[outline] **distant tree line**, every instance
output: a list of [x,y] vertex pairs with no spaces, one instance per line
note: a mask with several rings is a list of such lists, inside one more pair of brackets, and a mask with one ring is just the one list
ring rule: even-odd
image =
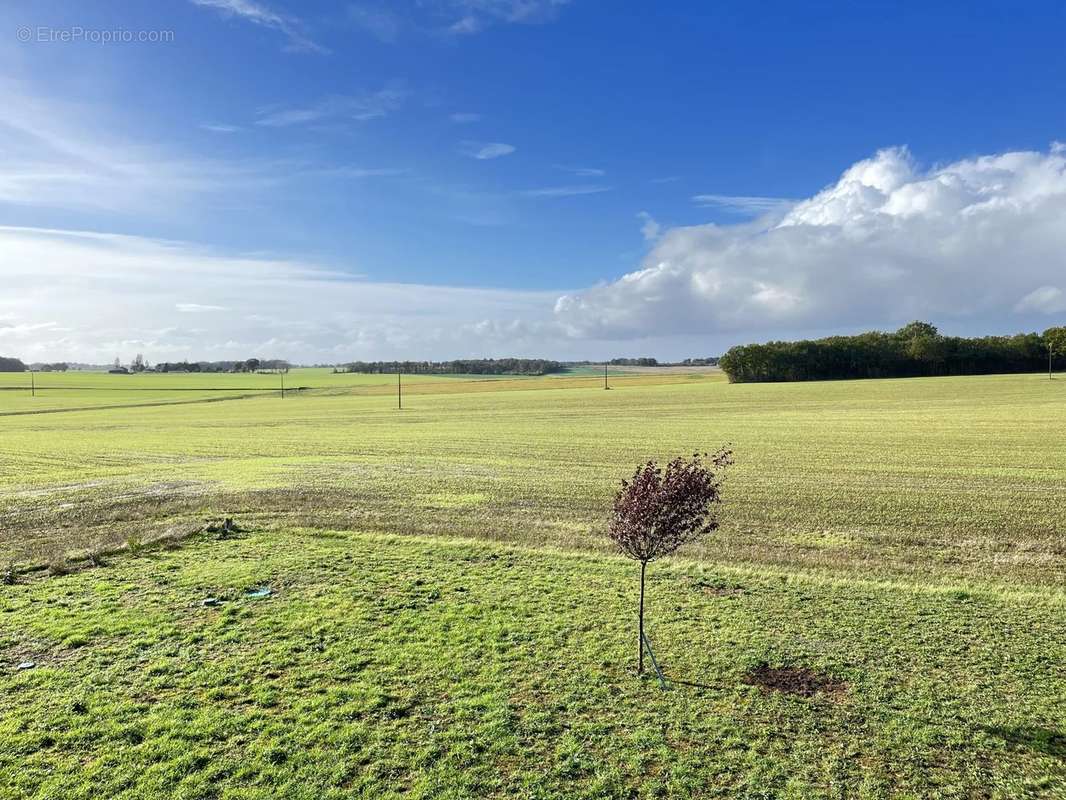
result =
[[70,368],[69,364],[65,362],[55,362],[53,363],[35,363],[30,365],[29,369],[41,372],[67,372]]
[[243,361],[216,361],[210,362],[204,361],[192,362],[188,361],[174,362],[163,362],[156,365],[155,370],[162,373],[175,372],[220,373],[262,372],[286,373],[292,367],[287,361],[280,359],[265,359],[251,358]]
[[499,359],[468,359],[437,362],[429,361],[377,361],[373,362],[355,361],[336,368],[337,372],[366,373],[447,374],[508,375],[543,375],[564,370],[564,365],[560,362],[543,359],[513,358],[501,358]]
[[686,358],[679,362],[678,365],[683,366],[718,366],[720,358],[716,357],[706,357],[702,358]]
[[660,365],[657,359],[649,357],[641,357],[639,358],[615,358],[610,360],[609,364],[613,366],[628,366],[651,367]]
[[[614,366],[642,366],[646,367],[665,366],[716,366],[719,361],[719,357],[707,357],[687,358],[674,362],[668,361],[664,362],[652,357],[626,357],[610,359],[607,364]],[[564,366],[602,366],[603,361],[585,361],[572,361],[564,362]]]
[[856,335],[790,342],[779,341],[733,347],[720,358],[719,364],[731,382],[753,382],[932,376],[1037,372],[1050,369],[1049,358],[1063,360],[1066,351],[1066,328],[1051,328],[1042,335],[1036,333],[968,338],[941,335],[935,326],[922,322],[913,322],[893,333],[872,331]]
[[0,372],[23,372],[27,371],[27,367],[20,359],[12,357],[0,357]]
[[[288,361],[280,359],[262,359],[254,358],[243,360],[161,362],[153,368],[147,363],[142,355],[137,354],[128,367],[122,365],[120,359],[116,358],[108,371],[117,374],[128,374],[148,371],[165,372],[227,373],[238,372],[287,372],[292,368]],[[10,357],[0,357],[0,372],[24,372],[30,369],[21,359]],[[72,368],[68,362],[55,362],[53,363],[33,363],[32,369],[42,372],[65,372]],[[74,365],[89,369],[102,369],[98,366],[85,365]]]

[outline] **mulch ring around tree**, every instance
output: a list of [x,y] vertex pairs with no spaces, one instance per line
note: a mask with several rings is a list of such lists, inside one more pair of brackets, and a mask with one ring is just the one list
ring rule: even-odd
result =
[[761,663],[749,671],[745,677],[745,683],[770,691],[776,691],[806,697],[811,697],[819,693],[830,694],[839,694],[845,692],[848,688],[845,682],[827,675],[820,674],[804,667],[772,667],[765,663]]

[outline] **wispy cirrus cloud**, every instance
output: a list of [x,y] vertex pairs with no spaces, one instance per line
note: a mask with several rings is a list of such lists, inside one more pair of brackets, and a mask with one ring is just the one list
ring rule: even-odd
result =
[[753,196],[741,196],[714,194],[700,194],[692,197],[693,202],[702,207],[709,208],[716,208],[736,214],[754,216],[775,211],[781,211],[787,208],[794,201],[784,198]]
[[513,154],[517,148],[510,144],[498,142],[487,142],[465,141],[460,143],[460,152],[469,157],[480,160],[490,160]]
[[367,32],[383,44],[394,44],[402,38],[412,35],[461,37],[475,35],[496,26],[514,24],[532,25],[548,23],[557,18],[559,11],[571,0],[358,0],[347,7],[347,19],[350,25]]
[[47,321],[36,323],[26,323],[20,324],[0,319],[0,338],[11,340],[22,339],[38,336],[45,332],[68,330],[55,321]]
[[225,311],[228,310],[224,306],[186,302],[175,304],[175,308],[178,312],[185,313],[205,313]]
[[348,6],[348,19],[356,27],[368,32],[380,41],[387,44],[394,44],[399,38],[404,25],[402,17],[389,7],[379,4],[357,3]]
[[377,177],[397,177],[410,174],[410,170],[406,168],[378,167],[363,167],[340,165],[305,169],[301,174],[318,177],[354,178],[359,179]]
[[295,52],[305,52],[328,53],[328,49],[311,40],[304,32],[302,22],[296,18],[275,11],[263,4],[252,0],[190,0],[195,6],[213,9],[224,17],[239,19],[263,27],[279,31],[289,40],[284,49]]
[[462,355],[542,355],[547,337],[563,338],[549,315],[555,292],[474,288],[375,282],[296,259],[224,254],[192,243],[122,235],[0,226],[0,286],[0,352],[15,354],[28,361],[73,360],[104,363],[142,351],[152,361],[185,358],[283,357],[305,362],[336,362],[361,358],[450,358]]
[[145,144],[114,133],[96,108],[75,102],[54,101],[31,91],[23,83],[0,79],[0,204],[111,211],[147,210],[151,213],[172,209],[189,197],[210,192],[260,186],[277,179],[271,172],[252,162],[231,162],[173,151],[154,143]]
[[469,124],[477,122],[482,119],[482,115],[478,113],[466,112],[457,112],[449,115],[449,119],[452,123],[459,124]]
[[333,121],[365,121],[382,118],[401,108],[409,93],[403,81],[393,80],[379,90],[352,95],[334,95],[326,97],[310,105],[295,107],[269,107],[260,109],[255,125],[277,128]]
[[525,196],[532,197],[555,198],[597,194],[611,191],[614,187],[601,185],[570,185],[566,186],[547,187],[524,190],[519,193]]
[[213,123],[204,123],[199,126],[202,129],[213,133],[228,134],[236,132],[240,130],[239,126],[229,124]]
[[602,177],[606,175],[606,171],[600,168],[596,168],[556,164],[554,166],[556,169],[570,173],[578,177]]
[[[21,206],[136,215],[145,218],[162,218],[203,208],[205,199],[229,201],[308,178],[369,178],[405,175],[410,170],[389,165],[357,165],[319,162],[305,158],[225,158],[201,155],[134,140],[115,132],[118,126],[108,119],[100,119],[100,109],[77,103],[55,101],[32,92],[21,83],[0,78],[0,205]],[[202,128],[220,135],[230,135],[239,126],[211,125]]]
[[448,32],[455,35],[471,35],[476,34],[496,24],[542,24],[554,20],[562,8],[569,3],[569,0],[436,0],[443,15],[452,15],[453,20],[447,27]]

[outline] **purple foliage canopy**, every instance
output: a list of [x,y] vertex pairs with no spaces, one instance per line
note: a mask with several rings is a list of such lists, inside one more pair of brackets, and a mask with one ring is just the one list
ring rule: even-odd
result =
[[724,447],[712,456],[696,453],[691,459],[675,458],[663,470],[653,459],[638,468],[631,479],[622,481],[622,487],[615,497],[608,535],[623,554],[644,564],[671,554],[684,544],[694,541],[716,530],[719,524],[713,507],[720,502],[721,471],[733,463],[733,452]]

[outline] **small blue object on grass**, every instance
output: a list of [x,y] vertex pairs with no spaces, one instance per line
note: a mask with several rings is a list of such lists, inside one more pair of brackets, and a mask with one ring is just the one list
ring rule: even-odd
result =
[[29,661],[18,663],[17,670],[26,670],[34,668],[36,666],[35,662]]
[[270,597],[272,593],[271,587],[263,586],[261,587],[252,587],[246,590],[245,597],[250,598],[263,598]]
[[206,597],[202,602],[202,606],[207,607],[212,607],[220,605],[221,601],[217,598],[213,597]]

